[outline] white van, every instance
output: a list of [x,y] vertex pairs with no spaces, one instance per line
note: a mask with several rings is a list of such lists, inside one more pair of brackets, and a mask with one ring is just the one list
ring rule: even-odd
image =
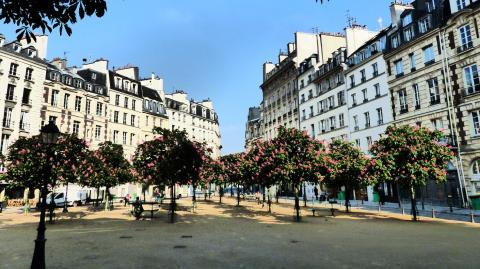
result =
[[[62,190],[54,192],[54,202],[57,207],[61,207],[65,205],[65,196],[67,196],[67,202],[69,206],[75,206],[85,204],[87,197],[87,190],[82,190],[74,189],[72,190],[68,190],[68,191],[67,195],[64,190],[63,192]],[[52,199],[52,193],[47,194],[46,204],[50,204]]]

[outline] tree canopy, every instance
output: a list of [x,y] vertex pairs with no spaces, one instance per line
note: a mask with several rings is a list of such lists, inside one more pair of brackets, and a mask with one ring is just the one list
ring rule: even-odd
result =
[[44,33],[51,32],[57,28],[61,36],[64,30],[67,35],[72,35],[71,25],[87,16],[92,16],[103,17],[107,9],[107,5],[106,0],[20,0],[0,0],[0,19],[6,24],[12,23],[19,27],[16,31],[18,40],[25,38],[29,43],[32,39],[36,40],[33,31],[39,29]]

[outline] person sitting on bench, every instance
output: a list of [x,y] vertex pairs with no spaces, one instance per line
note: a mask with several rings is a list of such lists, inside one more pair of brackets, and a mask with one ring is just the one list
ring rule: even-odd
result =
[[144,210],[144,209],[140,201],[139,197],[136,197],[136,199],[134,203],[133,204],[133,214],[137,220],[140,219],[141,216]]

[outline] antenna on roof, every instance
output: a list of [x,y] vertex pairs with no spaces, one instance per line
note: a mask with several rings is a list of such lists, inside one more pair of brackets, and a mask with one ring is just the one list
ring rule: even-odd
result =
[[347,27],[350,27],[351,28],[357,24],[357,22],[356,18],[352,17],[350,14],[350,10],[347,10],[346,13],[347,23]]

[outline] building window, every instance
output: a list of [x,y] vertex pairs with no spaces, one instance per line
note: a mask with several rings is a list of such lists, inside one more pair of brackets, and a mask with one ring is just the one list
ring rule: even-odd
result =
[[468,24],[458,28],[459,32],[461,44],[461,46],[460,50],[463,51],[473,47],[472,37],[471,34],[470,27]]
[[82,98],[77,96],[75,99],[75,111],[80,112],[81,110],[81,102]]
[[395,35],[391,37],[391,40],[392,48],[394,48],[394,49],[398,47],[399,45],[399,40],[398,35]]
[[413,87],[414,96],[415,102],[415,109],[420,109],[421,107],[420,95],[419,88],[418,84],[414,84]]
[[345,123],[344,122],[344,114],[342,113],[343,114],[339,114],[339,125],[340,127],[344,127]]
[[383,123],[383,109],[381,108],[377,108],[376,111],[377,111],[378,125],[382,125]]
[[363,98],[363,102],[367,102],[368,100],[368,98],[367,89],[363,89],[362,92]]
[[128,108],[128,100],[129,102],[128,97],[125,97],[124,102],[124,107],[127,108]]
[[122,135],[122,144],[126,145],[127,143],[127,132],[123,132]]
[[412,40],[413,36],[413,27],[409,27],[404,30],[404,38],[406,42],[410,42],[408,41]]
[[9,71],[9,75],[15,76],[17,75],[17,71],[18,65],[19,64],[11,63]]
[[381,95],[380,85],[378,83],[374,85],[375,92],[375,96],[378,97],[382,96]]
[[337,93],[337,96],[339,105],[344,105],[345,103],[345,93],[342,91],[341,91]]
[[114,129],[113,136],[113,143],[117,144],[118,142],[118,137],[119,131],[115,130]]
[[87,84],[86,87],[88,91],[92,91],[92,85],[91,84]]
[[49,122],[52,122],[56,124],[56,121],[57,117],[53,116],[49,116]]
[[131,115],[131,126],[135,126],[135,115]]
[[412,72],[416,70],[416,62],[414,53],[410,53],[412,54],[409,54],[410,65],[411,71]]
[[311,132],[312,138],[315,138],[316,134],[315,133],[315,125],[313,124],[310,125],[311,129]]
[[356,94],[354,93],[351,95],[352,99],[352,106],[356,106],[357,105],[356,98]]
[[354,126],[354,130],[357,131],[359,130],[359,127],[358,116],[356,115],[353,116]]
[[63,108],[66,109],[68,109],[68,106],[70,94],[67,94],[67,92],[64,96],[64,103],[63,101],[64,105]]
[[369,128],[371,126],[370,123],[370,117],[369,112],[365,112],[364,114],[365,118],[365,128]]
[[82,84],[80,80],[76,79],[74,81],[74,87],[79,88],[81,88]]
[[440,94],[438,86],[438,82],[436,78],[431,79],[427,80],[428,88],[429,88],[430,100],[431,105],[439,104],[440,102]]
[[426,1],[425,2],[427,11],[430,12],[431,12],[436,9],[435,1],[438,1],[436,0],[428,0]]
[[400,113],[402,114],[408,112],[407,95],[406,89],[401,89],[398,93],[399,97]]
[[5,107],[4,110],[3,127],[10,128],[11,128],[12,123],[11,119],[12,113],[12,108],[10,107]]
[[473,132],[473,136],[480,136],[480,111],[473,111],[472,114]]
[[119,112],[118,111],[114,111],[114,118],[113,119],[114,123],[118,123]]
[[20,130],[27,130],[28,128],[28,113],[25,111],[21,111],[20,120]]
[[11,101],[16,101],[14,100],[15,98],[14,92],[15,90],[15,86],[10,84],[8,84],[7,89],[6,96],[6,100]]
[[32,80],[32,76],[33,70],[32,68],[26,68],[25,79],[26,80],[30,81]]
[[25,104],[30,105],[31,103],[30,96],[31,90],[26,88],[25,88],[23,92],[22,100],[22,104]]
[[96,109],[96,115],[98,116],[102,116],[103,112],[103,103],[97,102]]
[[464,67],[465,83],[465,88],[466,94],[471,94],[475,93],[480,92],[480,83],[478,73],[478,68],[476,64],[475,65],[469,66],[465,68]]
[[115,98],[115,105],[118,106],[119,106],[119,103],[120,95],[116,95]]
[[433,129],[436,130],[443,131],[443,122],[441,118],[436,118],[438,119],[432,119],[431,122]]
[[0,147],[1,152],[3,155],[7,155],[9,142],[10,136],[9,134],[2,134],[2,137]]
[[419,20],[418,25],[420,34],[422,34],[426,32],[430,29],[430,16],[428,16],[424,18]]
[[372,137],[371,136],[367,136],[366,139],[368,147],[372,146],[373,142]]
[[373,63],[372,66],[373,73],[372,76],[374,77],[378,76],[379,72],[378,71],[378,65],[377,63]]
[[459,10],[461,10],[465,8],[466,6],[466,0],[456,0],[457,8]]
[[92,80],[95,80],[97,78],[97,74],[96,73],[92,73],[91,76]]
[[130,145],[133,145],[134,144],[135,134],[131,133],[130,136]]
[[123,122],[122,120],[123,124],[125,124],[126,126],[127,122],[127,113],[123,113]]
[[424,60],[424,64],[427,65],[428,65],[434,62],[435,60],[435,56],[434,52],[433,47],[432,45],[429,46],[424,48],[423,50]]
[[396,77],[402,76],[404,74],[403,71],[403,64],[401,59],[394,62],[394,63],[396,75]]
[[359,147],[360,147],[361,144],[359,143],[361,143],[360,140],[361,139],[356,139],[355,142],[356,146]]
[[363,70],[360,70],[361,76],[361,82],[365,82],[366,80],[366,78],[365,69],[361,69]]
[[95,140],[98,140],[96,141],[100,140],[101,134],[101,127],[100,125],[96,125],[95,128]]
[[354,75],[351,75],[350,78],[350,86],[351,88],[355,87],[355,79]]
[[79,130],[80,122],[76,121],[74,121],[73,126],[73,134],[74,134],[78,136],[79,132]]
[[51,106],[55,106],[55,108],[58,104],[58,99],[59,91],[57,90],[53,90],[51,94]]
[[135,110],[136,108],[136,100],[132,100],[132,108],[130,109]]
[[91,112],[91,101],[90,99],[86,99],[86,111],[85,109],[86,114],[90,114]]

